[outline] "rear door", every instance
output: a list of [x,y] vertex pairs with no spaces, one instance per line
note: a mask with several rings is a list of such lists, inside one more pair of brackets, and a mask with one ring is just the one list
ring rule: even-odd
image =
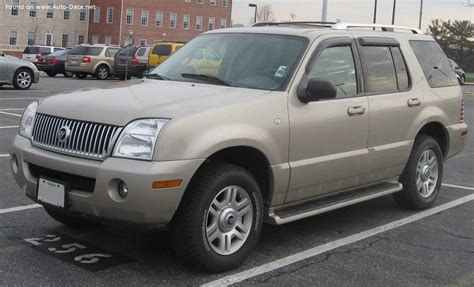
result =
[[290,158],[291,174],[289,190],[286,201],[288,203],[315,197],[361,185],[366,182],[369,169],[369,157],[367,147],[369,120],[369,108],[367,96],[362,95],[361,74],[361,69],[356,47],[352,37],[331,37],[320,41],[307,68],[299,87],[305,88],[310,78],[324,79],[332,82],[337,89],[337,94],[336,98],[307,103],[303,103],[297,98],[297,94],[290,95],[289,111],[290,119]]
[[417,118],[423,106],[423,92],[411,84],[410,72],[405,61],[407,52],[403,50],[398,40],[392,38],[372,37],[360,37],[358,41],[364,73],[365,90],[368,97],[370,108],[370,128],[368,145],[370,154],[370,182],[378,181],[401,175],[409,156],[413,142],[411,136],[415,128],[422,123],[417,122]]

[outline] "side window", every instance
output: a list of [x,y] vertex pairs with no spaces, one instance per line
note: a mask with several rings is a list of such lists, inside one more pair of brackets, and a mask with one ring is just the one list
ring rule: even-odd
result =
[[137,56],[141,57],[144,56],[145,52],[146,52],[146,48],[140,48],[137,53]]
[[112,48],[108,48],[110,49],[107,49],[105,56],[108,57],[113,57],[118,53],[119,49]]
[[337,89],[337,98],[342,98],[355,96],[357,93],[357,82],[355,65],[352,50],[350,46],[339,46],[335,47],[326,48],[312,64],[309,69],[309,78],[317,78],[331,81]]
[[458,85],[457,79],[454,71],[450,66],[448,59],[439,45],[433,41],[426,41],[414,40],[409,42],[422,68],[430,87],[434,88]]
[[365,66],[366,92],[369,93],[379,93],[377,94],[397,92],[398,91],[397,78],[393,60],[392,57],[389,46],[363,46],[361,49],[362,61]]
[[410,84],[409,79],[406,63],[402,55],[401,51],[399,47],[391,47],[392,54],[395,66],[397,77],[398,86],[399,90],[403,91],[408,89]]

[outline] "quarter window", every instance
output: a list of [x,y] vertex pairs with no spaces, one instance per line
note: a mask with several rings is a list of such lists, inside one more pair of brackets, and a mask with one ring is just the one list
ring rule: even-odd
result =
[[338,46],[325,49],[309,68],[309,79],[315,78],[327,80],[333,83],[337,90],[337,98],[343,98],[355,96],[357,93],[357,81],[355,64],[351,46]]
[[412,48],[422,68],[430,87],[434,88],[458,85],[457,79],[454,70],[450,66],[448,59],[439,45],[433,41],[423,41],[415,40],[410,42]]
[[366,82],[366,92],[369,93],[379,93],[377,94],[398,92],[397,78],[394,65],[389,46],[363,46],[361,50],[362,60],[365,65],[364,73]]
[[399,47],[392,47],[391,50],[395,66],[395,68],[397,76],[397,81],[399,90],[406,90],[408,89],[410,84],[409,79],[408,72],[406,64]]

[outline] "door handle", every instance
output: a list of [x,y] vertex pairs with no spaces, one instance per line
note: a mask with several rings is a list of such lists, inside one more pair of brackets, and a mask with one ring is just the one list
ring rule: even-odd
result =
[[351,116],[363,115],[365,112],[366,108],[362,106],[352,106],[354,107],[349,107],[347,113],[348,111],[348,115]]
[[408,107],[412,107],[419,106],[421,105],[421,101],[417,98],[411,98],[409,99],[408,99],[407,103]]

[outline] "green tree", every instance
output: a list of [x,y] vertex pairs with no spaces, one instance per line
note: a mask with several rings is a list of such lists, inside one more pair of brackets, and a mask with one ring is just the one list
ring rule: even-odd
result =
[[427,34],[431,35],[440,45],[445,51],[451,44],[453,39],[452,38],[450,27],[452,25],[450,20],[446,21],[442,21],[441,19],[434,19],[428,27],[427,32]]
[[474,34],[474,25],[470,21],[466,20],[460,21],[456,20],[450,25],[449,29],[451,36],[453,39],[455,44],[458,51],[458,61],[463,62],[464,60],[464,53],[466,49],[470,48],[469,39],[473,38]]

